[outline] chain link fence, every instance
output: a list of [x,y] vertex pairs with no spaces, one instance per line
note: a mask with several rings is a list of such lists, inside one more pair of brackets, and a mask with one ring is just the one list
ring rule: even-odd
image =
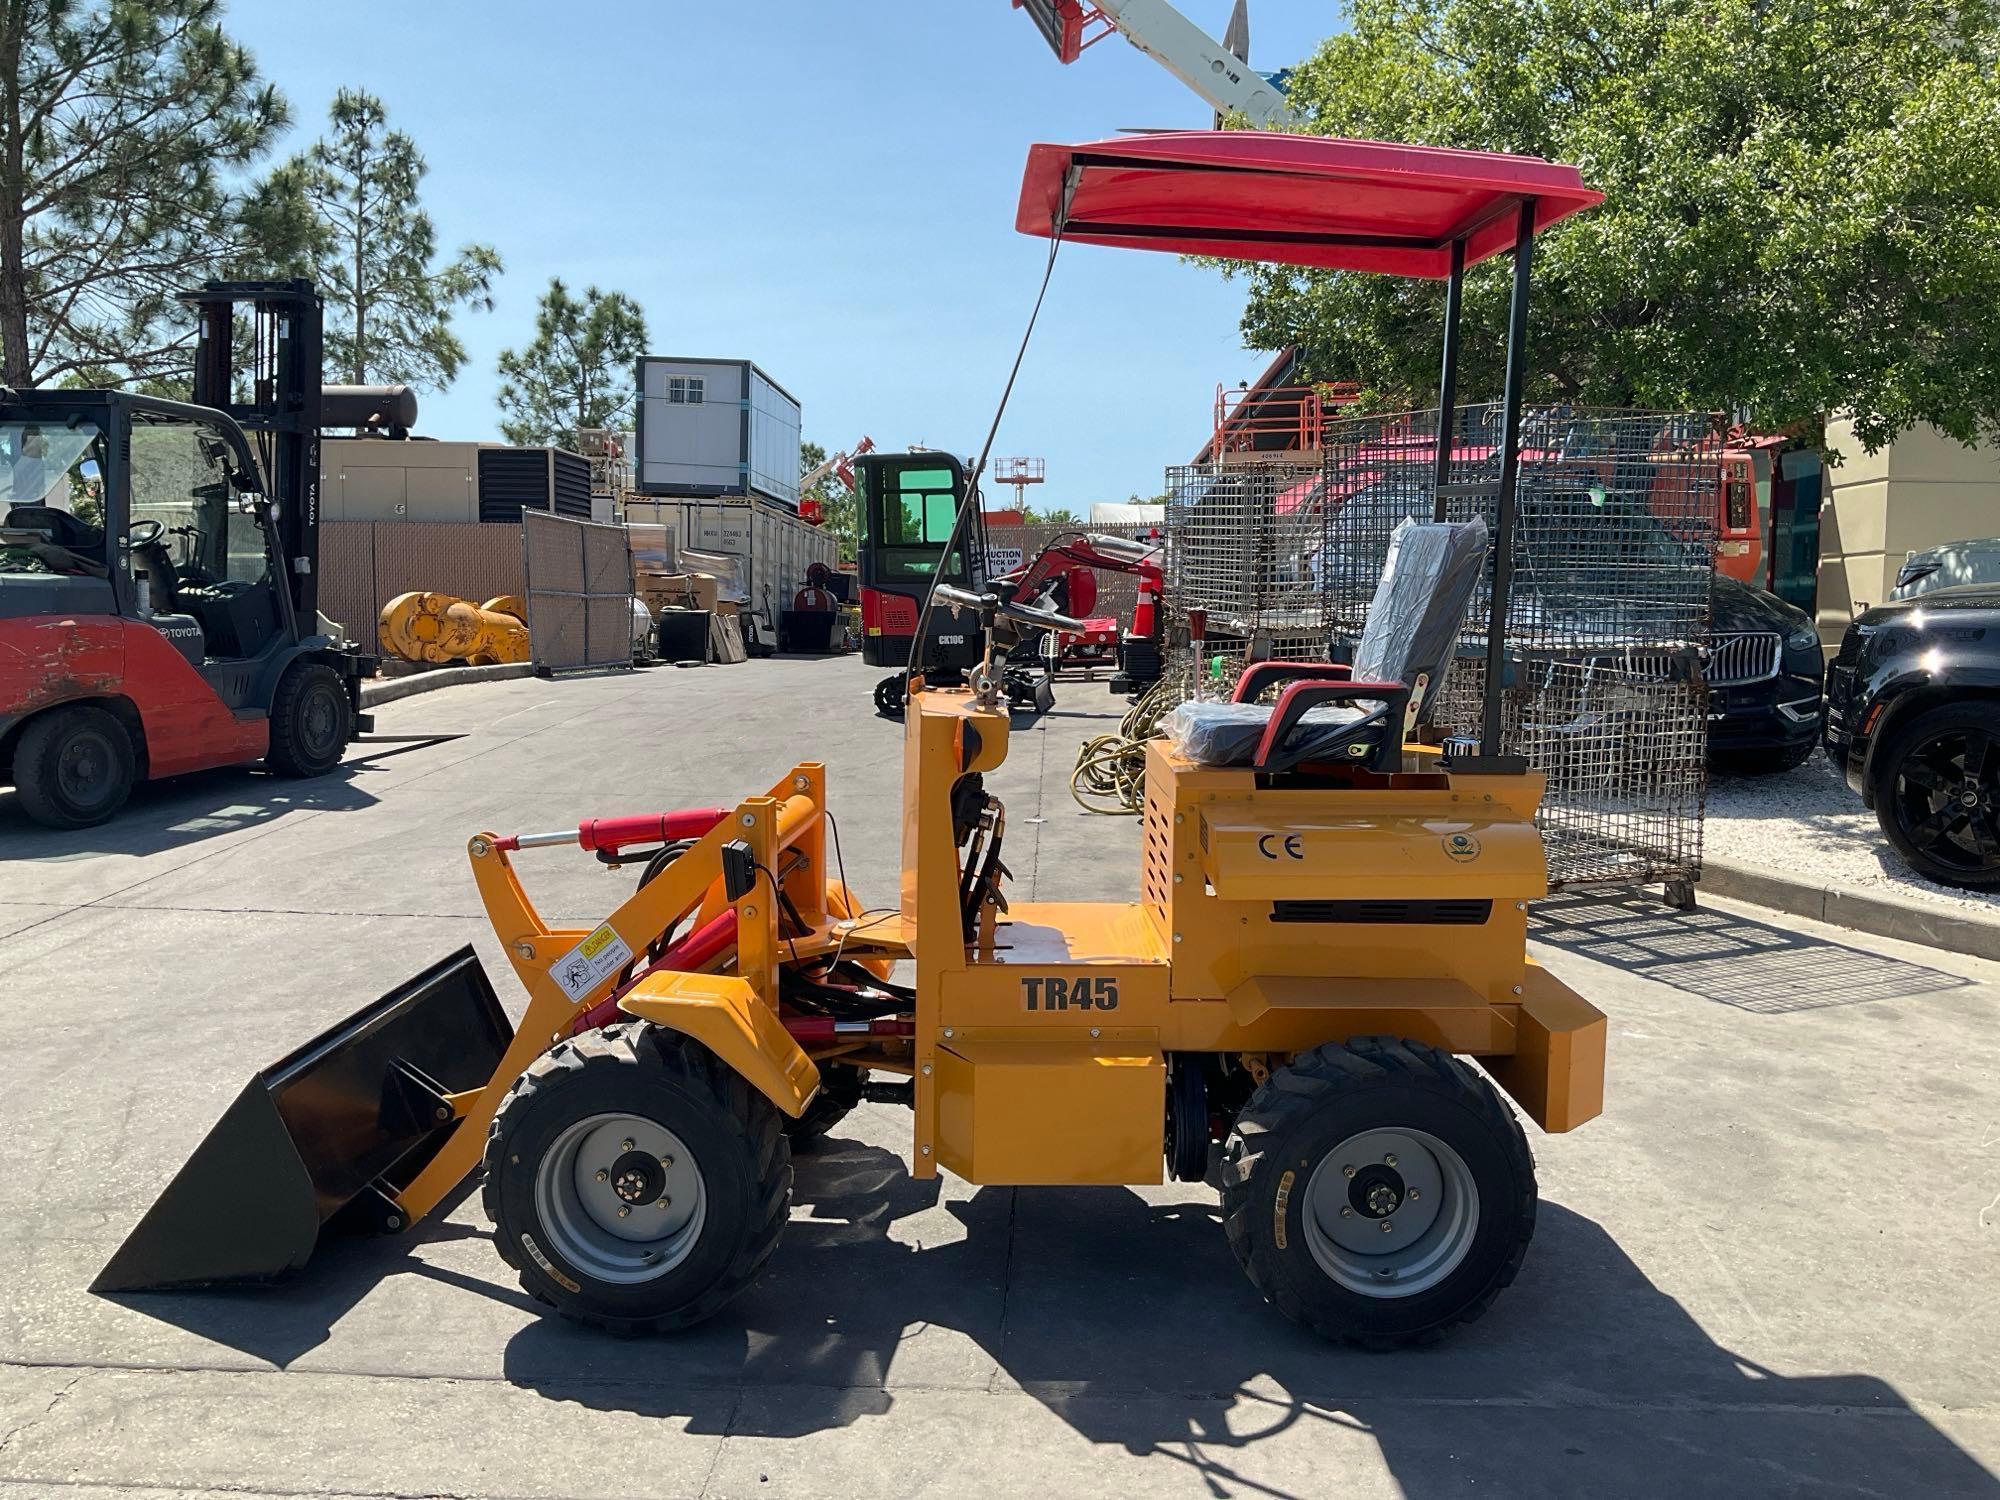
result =
[[522,540],[529,630],[535,668],[542,673],[609,667],[629,668],[633,665],[632,560],[626,529],[526,511],[522,514]]

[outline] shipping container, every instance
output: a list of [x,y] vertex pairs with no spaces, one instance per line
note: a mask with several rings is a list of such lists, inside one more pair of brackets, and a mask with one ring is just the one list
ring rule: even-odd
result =
[[[803,521],[792,509],[760,497],[738,495],[709,500],[630,499],[625,507],[628,526],[657,525],[669,528],[683,570],[716,572],[720,578],[733,571],[744,610],[752,618],[758,639],[765,651],[775,647],[780,612],[788,608],[814,562],[835,568],[838,557],[838,540],[824,528]],[[734,570],[704,565],[697,554],[728,559]]]
[[322,521],[502,522],[518,524],[524,507],[579,519],[592,519],[589,466],[581,456],[560,449],[515,447],[503,444],[372,438],[329,438],[322,440]]
[[801,419],[799,403],[751,361],[647,356],[640,360],[637,377],[639,409],[634,446],[635,489],[640,496],[703,499],[755,495],[797,510]]

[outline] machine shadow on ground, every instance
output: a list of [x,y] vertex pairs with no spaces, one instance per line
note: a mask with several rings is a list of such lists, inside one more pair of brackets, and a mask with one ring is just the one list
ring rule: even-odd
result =
[[1215,1496],[1292,1494],[1255,1479],[1257,1445],[1292,1429],[1317,1425],[1371,1435],[1405,1494],[1459,1493],[1471,1486],[1585,1493],[1848,1489],[1963,1492],[1991,1482],[1984,1470],[1883,1381],[1861,1374],[1789,1379],[1751,1365],[1715,1343],[1674,1299],[1659,1291],[1595,1222],[1546,1202],[1527,1269],[1486,1318],[1433,1348],[1378,1355],[1332,1347],[1283,1320],[1257,1298],[1230,1254],[1212,1202],[1159,1204],[1117,1189],[989,1189],[946,1206],[963,1237],[922,1247],[890,1237],[892,1223],[935,1206],[937,1184],[914,1182],[894,1152],[834,1139],[797,1160],[797,1206],[784,1243],[759,1283],[713,1325],[678,1338],[612,1342],[551,1318],[528,1325],[507,1346],[505,1372],[515,1384],[599,1410],[687,1416],[676,1395],[709,1373],[742,1391],[729,1432],[794,1438],[889,1412],[899,1383],[925,1379],[900,1361],[906,1341],[937,1326],[966,1334],[993,1363],[990,1383],[1019,1385],[1088,1441],[1190,1466]]
[[[799,1438],[889,1414],[903,1385],[968,1392],[1018,1386],[1087,1441],[1190,1467],[1215,1497],[1308,1497],[1257,1478],[1259,1444],[1303,1427],[1370,1437],[1404,1493],[1431,1496],[1487,1484],[1502,1493],[1979,1492],[1992,1476],[1883,1381],[1862,1373],[1786,1378],[1720,1347],[1591,1220],[1545,1201],[1528,1266],[1486,1317],[1435,1347],[1378,1355],[1329,1347],[1263,1306],[1231,1258],[1212,1202],[1156,1203],[1123,1189],[988,1189],[939,1207],[939,1183],[914,1181],[896,1152],[833,1138],[798,1156],[794,1214],[778,1253],[754,1287],[713,1322],[681,1335],[630,1341],[534,1315],[506,1343],[503,1373],[515,1386],[595,1410],[685,1420],[690,1432]],[[416,1274],[535,1315],[539,1309],[495,1264],[492,1280],[429,1263],[426,1248],[488,1231],[440,1222],[417,1240],[329,1244],[297,1283],[256,1292],[113,1298],[121,1304],[283,1366],[328,1340],[334,1327],[385,1275]],[[720,1386],[738,1396],[725,1423],[707,1399]]]
[[268,825],[289,814],[301,812],[348,812],[372,807],[380,800],[361,784],[367,773],[396,757],[463,738],[455,733],[412,736],[367,736],[353,744],[339,767],[321,777],[296,779],[281,777],[256,767],[229,767],[137,784],[125,806],[108,823],[69,831],[43,828],[28,820],[12,790],[0,794],[0,861],[64,861],[97,854],[151,855],[247,828]]
[[1972,981],[1939,970],[1792,931],[1755,919],[1714,909],[1675,911],[1646,896],[1564,892],[1534,903],[1530,926],[1532,940],[1749,1012],[1772,1015],[1912,997],[1962,988]]

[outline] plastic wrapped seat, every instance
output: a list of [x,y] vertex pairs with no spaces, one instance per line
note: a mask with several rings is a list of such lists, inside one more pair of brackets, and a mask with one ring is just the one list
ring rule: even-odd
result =
[[[1303,763],[1351,763],[1392,771],[1400,759],[1404,718],[1414,682],[1427,679],[1418,711],[1421,719],[1443,677],[1485,562],[1489,534],[1483,519],[1461,523],[1401,522],[1394,530],[1354,664],[1257,662],[1245,670],[1230,703],[1191,701],[1176,707],[1162,722],[1162,730],[1183,755],[1200,765],[1286,770]],[[1282,694],[1275,704],[1254,701],[1267,688],[1283,684]]]

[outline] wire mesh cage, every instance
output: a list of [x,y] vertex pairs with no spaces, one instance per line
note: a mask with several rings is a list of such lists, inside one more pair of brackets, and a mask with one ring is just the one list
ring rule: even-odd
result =
[[[1554,886],[1692,880],[1699,875],[1706,784],[1704,651],[1708,642],[1722,434],[1719,422],[1699,415],[1545,407],[1523,412],[1504,649],[1501,753],[1524,755],[1549,781],[1541,818]],[[1208,611],[1209,655],[1349,659],[1363,632],[1395,526],[1405,519],[1485,520],[1498,539],[1502,413],[1497,404],[1459,408],[1441,466],[1438,410],[1337,418],[1326,422],[1322,465],[1197,465],[1168,471],[1168,598],[1173,625],[1184,631],[1190,607]],[[1478,736],[1482,726],[1493,569],[1476,592],[1445,680],[1432,699],[1431,728],[1442,735]]]
[[1323,573],[1331,516],[1323,495],[1327,472],[1319,465],[1277,461],[1233,462],[1178,466],[1167,471],[1165,575],[1171,635],[1185,640],[1190,610],[1206,614],[1206,654],[1222,658],[1235,671],[1244,659],[1323,659],[1329,642],[1328,596]]
[[[1548,778],[1541,820],[1554,886],[1692,880],[1699,875],[1705,794],[1706,695],[1702,655],[1709,636],[1721,431],[1719,422],[1698,415],[1544,407],[1523,413],[1504,648],[1501,753],[1522,755]],[[1394,526],[1404,518],[1483,519],[1496,530],[1501,462],[1500,409],[1488,404],[1455,412],[1449,453],[1440,467],[1436,410],[1342,420],[1328,425],[1325,495],[1331,514],[1326,568],[1329,619],[1336,646],[1359,638]],[[1435,701],[1431,724],[1446,735],[1477,736],[1481,728],[1493,575],[1490,569],[1474,598],[1449,675]]]

